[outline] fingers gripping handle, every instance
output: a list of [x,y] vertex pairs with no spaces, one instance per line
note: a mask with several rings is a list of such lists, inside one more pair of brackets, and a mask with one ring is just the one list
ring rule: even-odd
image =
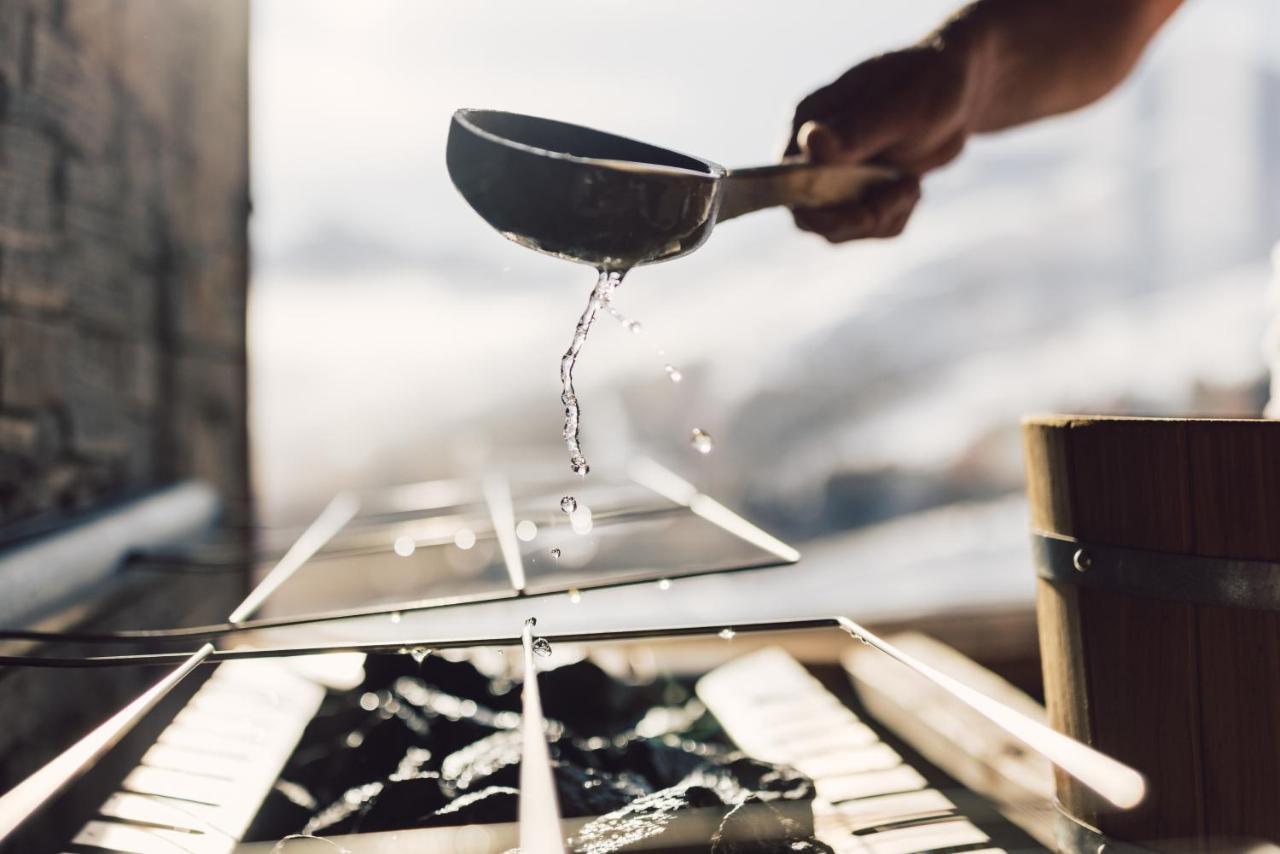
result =
[[855,201],[874,186],[896,180],[900,175],[897,171],[883,167],[865,164],[815,164],[803,158],[790,158],[777,164],[731,171],[722,181],[722,198],[717,221],[721,222],[754,211],[779,206],[794,208],[826,207]]

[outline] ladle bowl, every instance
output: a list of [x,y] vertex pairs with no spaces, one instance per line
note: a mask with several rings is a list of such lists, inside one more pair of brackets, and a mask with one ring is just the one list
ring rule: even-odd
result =
[[471,207],[496,230],[515,242],[544,253],[614,271],[679,257],[703,245],[715,223],[752,211],[774,206],[817,207],[852,201],[873,185],[897,177],[893,171],[870,165],[817,165],[798,158],[767,166],[729,171],[716,163],[586,127],[519,114],[487,110],[458,110],[453,116],[447,144],[447,165],[452,181]]

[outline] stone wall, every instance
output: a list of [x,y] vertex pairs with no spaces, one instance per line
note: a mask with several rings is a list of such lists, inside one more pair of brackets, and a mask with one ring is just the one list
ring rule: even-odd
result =
[[247,266],[248,163],[247,0],[0,0],[0,525],[100,503],[123,493],[190,476],[208,478],[220,486],[235,518],[244,516],[247,499],[245,305]]

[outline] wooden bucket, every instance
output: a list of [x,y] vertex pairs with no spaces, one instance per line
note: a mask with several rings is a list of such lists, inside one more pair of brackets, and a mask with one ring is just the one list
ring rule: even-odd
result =
[[1061,417],[1028,418],[1024,430],[1031,526],[1036,557],[1038,580],[1037,610],[1047,706],[1052,725],[1143,771],[1150,791],[1141,807],[1127,814],[1108,810],[1072,779],[1059,774],[1057,792],[1064,814],[1064,846],[1091,850],[1087,825],[1114,839],[1148,843],[1182,841],[1194,848],[1248,840],[1280,841],[1280,421]]

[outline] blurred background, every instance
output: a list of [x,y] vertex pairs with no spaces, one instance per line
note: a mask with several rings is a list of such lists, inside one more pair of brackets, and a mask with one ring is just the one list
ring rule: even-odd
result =
[[[1018,418],[1028,412],[1258,415],[1266,401],[1269,250],[1280,234],[1280,14],[1268,0],[1189,2],[1120,91],[1084,112],[974,141],[957,162],[925,182],[925,199],[902,239],[835,247],[794,229],[786,212],[770,211],[730,224],[690,258],[633,271],[617,294],[616,308],[644,324],[638,337],[604,315],[585,347],[576,376],[592,478],[620,477],[627,457],[648,453],[782,538],[838,561],[856,543],[874,555],[1008,565],[1009,596],[1029,596]],[[490,230],[452,189],[443,162],[449,116],[456,107],[488,107],[562,118],[703,156],[731,167],[777,159],[797,100],[866,56],[919,39],[957,6],[953,1],[894,4],[582,3],[315,2],[304,16],[282,0],[256,0],[252,7],[251,104],[254,269],[249,310],[250,432],[259,511],[267,522],[301,519],[339,488],[439,477],[492,465],[547,468],[574,486],[562,440],[557,364],[594,282],[594,271],[519,248]],[[715,451],[703,457],[688,442],[695,426],[715,437]],[[684,374],[681,384],[668,381],[657,348]]]

